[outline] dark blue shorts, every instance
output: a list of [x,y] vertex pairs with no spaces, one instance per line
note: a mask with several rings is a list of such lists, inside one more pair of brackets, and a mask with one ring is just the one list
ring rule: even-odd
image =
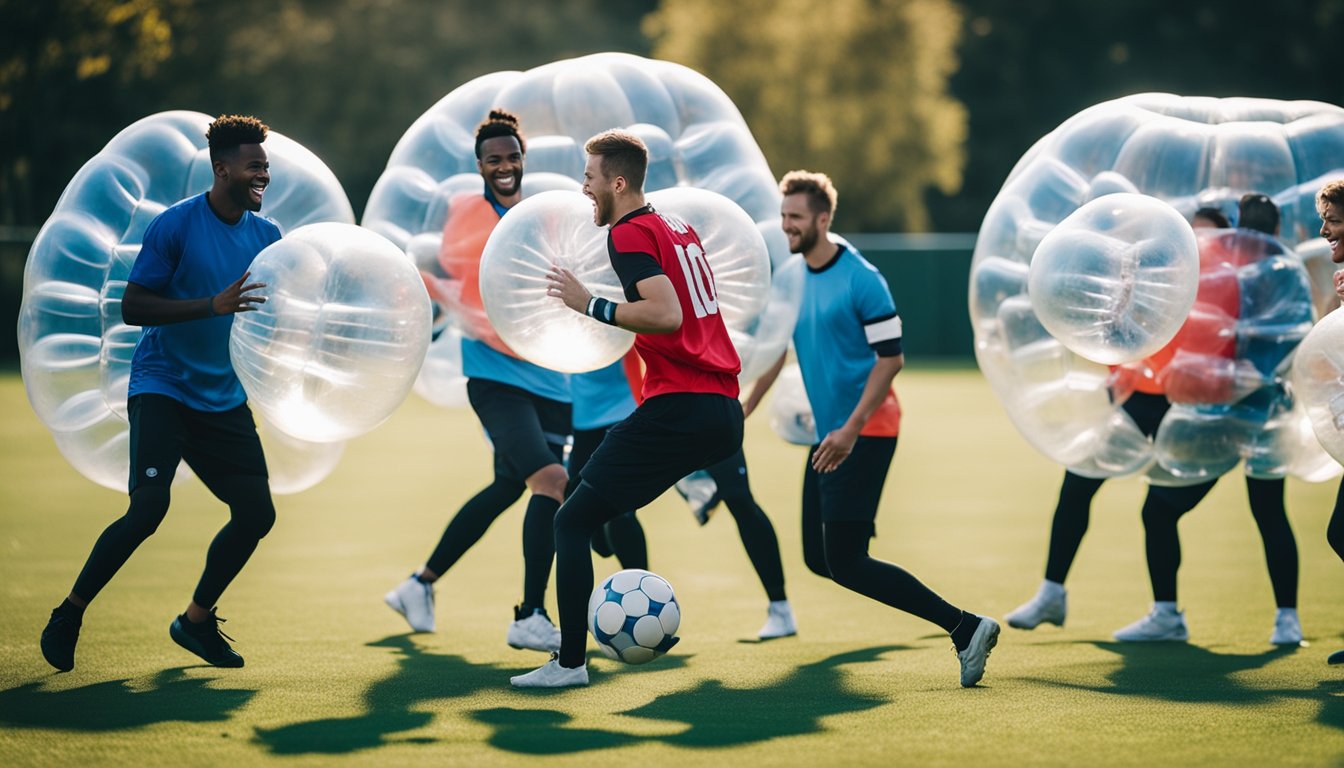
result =
[[546,465],[563,463],[563,451],[571,430],[571,404],[539,396],[515,386],[485,379],[468,379],[467,386],[469,401],[493,446],[494,456],[494,471],[497,476],[522,482]]
[[820,511],[820,522],[874,522],[884,484],[897,444],[897,437],[871,437],[859,436],[851,453],[833,472],[819,474],[812,466],[813,456],[819,445],[813,445],[808,454],[804,478],[804,506],[816,505]]
[[246,403],[227,411],[217,412],[195,410],[169,396],[156,394],[139,394],[128,399],[130,448],[130,472],[128,490],[132,492],[141,485],[158,485],[166,487],[172,483],[180,461],[184,460],[192,470],[213,492],[229,477],[244,475],[269,477],[264,456],[252,413]]

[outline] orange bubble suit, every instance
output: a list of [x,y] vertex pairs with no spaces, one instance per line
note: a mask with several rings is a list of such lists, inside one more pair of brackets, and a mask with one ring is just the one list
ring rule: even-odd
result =
[[500,217],[491,204],[478,192],[456,194],[450,200],[439,255],[439,263],[447,277],[439,278],[422,272],[431,296],[443,306],[467,336],[484,342],[497,351],[515,357],[520,357],[501,340],[488,319],[481,296],[479,280],[481,254]]

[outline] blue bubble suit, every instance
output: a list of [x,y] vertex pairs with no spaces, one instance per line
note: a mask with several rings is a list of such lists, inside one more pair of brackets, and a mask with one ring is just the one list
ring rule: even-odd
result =
[[[79,473],[108,488],[125,491],[129,472],[129,434],[126,405],[131,356],[142,329],[121,323],[120,301],[148,222],[172,204],[208,189],[214,180],[204,133],[213,118],[196,112],[172,111],[149,116],[122,130],[75,174],[33,243],[26,263],[18,329],[19,348],[25,387],[34,411],[52,433],[59,450]],[[264,144],[272,169],[262,213],[287,232],[310,222],[355,220],[348,200],[337,178],[311,151],[273,130]],[[289,467],[309,485],[330,469],[329,450],[318,459],[305,447],[291,442],[268,449],[273,488],[302,490],[285,475]],[[291,460],[282,455],[292,448],[296,454]]]
[[260,292],[268,299],[253,311],[236,315],[230,337],[230,356],[252,407],[279,430],[299,440],[322,443],[343,441],[364,434],[385,421],[409,393],[426,355],[431,328],[429,298],[418,272],[399,248],[380,235],[349,223],[322,223],[302,227],[264,249],[250,265],[251,279],[266,284]]
[[[584,144],[594,133],[620,127],[639,135],[649,149],[650,161],[644,189],[649,193],[672,187],[691,187],[718,193],[737,203],[762,233],[773,266],[783,263],[790,255],[779,227],[780,194],[771,170],[735,105],[714,83],[685,66],[618,53],[603,53],[550,63],[524,72],[508,71],[485,75],[458,87],[418,118],[401,138],[371,194],[362,223],[390,239],[410,254],[432,288],[432,297],[466,336],[493,343],[485,309],[457,298],[471,291],[457,282],[471,279],[470,270],[453,269],[451,254],[445,254],[445,227],[479,199],[483,188],[474,153],[474,130],[493,107],[518,114],[527,144],[524,196],[557,189],[578,189],[585,163]],[[745,333],[748,338],[775,328],[748,322]],[[759,295],[770,297],[768,279],[756,287]]]
[[[1181,484],[1217,476],[1245,459],[1252,475],[1322,478],[1321,455],[1303,440],[1305,412],[1288,395],[1238,402],[1265,387],[1279,393],[1313,306],[1332,306],[1328,267],[1311,264],[1322,257],[1313,197],[1325,177],[1339,176],[1344,160],[1344,109],[1320,102],[1239,98],[1221,99],[1148,93],[1102,103],[1077,114],[1034,144],[1014,167],[982,222],[972,262],[968,298],[978,363],[1014,425],[1039,452],[1081,474],[1099,478],[1143,472],[1154,483]],[[1163,231],[1164,250],[1185,239],[1170,212],[1188,221],[1199,207],[1217,207],[1235,218],[1239,198],[1248,191],[1267,194],[1279,206],[1283,223],[1272,258],[1223,265],[1221,278],[1208,272],[1202,243],[1195,300],[1190,304],[1186,245],[1157,261],[1138,257],[1142,234],[1123,234],[1122,217],[1106,216],[1107,199],[1152,198],[1144,214],[1135,206],[1136,230]],[[1160,456],[1121,406],[1137,383],[1146,392],[1159,393],[1167,382],[1182,392],[1215,392],[1209,399],[1178,399]],[[1189,338],[1216,326],[1228,343],[1218,354],[1181,355]],[[1199,298],[1207,284],[1231,285],[1238,301],[1213,311]],[[1159,378],[1166,360],[1174,366],[1167,380]],[[1159,342],[1176,327],[1165,347]]]

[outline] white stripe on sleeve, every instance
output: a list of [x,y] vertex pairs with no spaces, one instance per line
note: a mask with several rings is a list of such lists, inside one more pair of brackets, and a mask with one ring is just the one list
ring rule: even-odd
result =
[[900,339],[902,335],[902,326],[901,319],[899,315],[887,319],[863,326],[868,344],[873,345],[885,341]]

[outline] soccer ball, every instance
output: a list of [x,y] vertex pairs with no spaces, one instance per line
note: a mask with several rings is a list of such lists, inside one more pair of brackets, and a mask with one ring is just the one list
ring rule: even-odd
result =
[[670,584],[660,576],[641,569],[628,569],[617,572],[600,583],[592,594],[589,604],[589,629],[602,652],[610,658],[632,664],[647,663],[668,651],[680,639],[674,636],[680,621],[680,609]]

